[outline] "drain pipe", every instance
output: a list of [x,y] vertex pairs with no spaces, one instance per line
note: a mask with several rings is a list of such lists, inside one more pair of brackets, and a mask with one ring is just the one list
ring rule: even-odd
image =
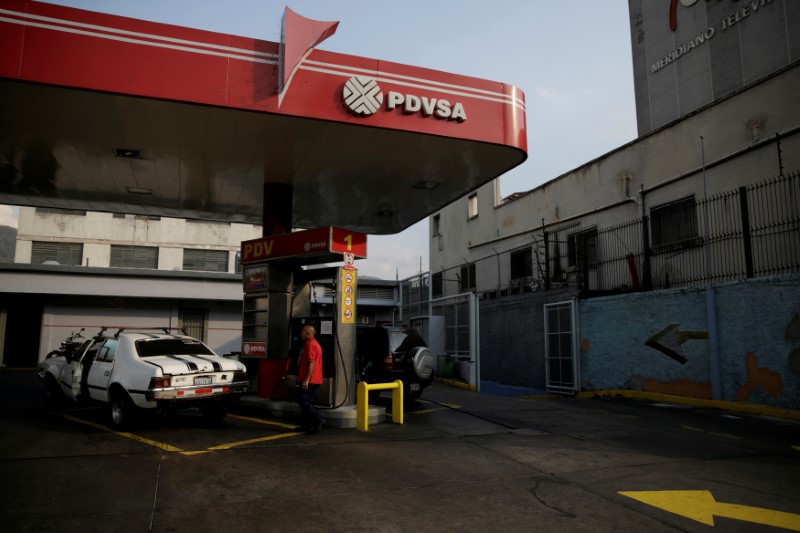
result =
[[700,135],[701,149],[702,169],[705,199],[704,204],[704,215],[706,230],[705,258],[707,283],[706,292],[706,308],[708,335],[708,341],[709,375],[713,400],[722,400],[718,336],[718,319],[716,301],[716,293],[711,280],[711,249],[708,204],[709,200],[704,147],[704,138]]

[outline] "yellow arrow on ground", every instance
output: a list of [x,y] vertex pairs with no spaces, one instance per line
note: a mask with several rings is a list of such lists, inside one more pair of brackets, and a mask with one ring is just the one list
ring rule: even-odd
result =
[[787,529],[800,532],[800,515],[779,511],[755,507],[717,502],[710,491],[702,490],[684,490],[682,491],[640,491],[618,492],[622,495],[661,509],[699,522],[707,525],[714,526],[714,516],[722,517]]

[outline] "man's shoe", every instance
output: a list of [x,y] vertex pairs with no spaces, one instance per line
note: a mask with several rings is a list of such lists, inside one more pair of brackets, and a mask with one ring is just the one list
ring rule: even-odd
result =
[[319,421],[315,426],[307,430],[308,435],[309,434],[314,434],[318,432],[322,427],[324,422],[323,421]]

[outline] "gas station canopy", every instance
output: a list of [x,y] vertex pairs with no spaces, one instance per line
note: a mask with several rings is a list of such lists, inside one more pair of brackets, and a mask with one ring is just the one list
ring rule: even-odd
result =
[[261,224],[266,183],[292,186],[292,227],[334,226],[370,234],[397,233],[526,160],[525,95],[511,85],[378,60],[328,52],[304,46],[302,24],[285,28],[284,50],[306,50],[296,61],[283,59],[279,43],[149,22],[24,0],[0,0],[0,199],[0,203]]

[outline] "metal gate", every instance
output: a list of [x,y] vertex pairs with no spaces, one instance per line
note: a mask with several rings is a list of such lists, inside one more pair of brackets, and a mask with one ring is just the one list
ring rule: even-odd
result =
[[446,353],[454,358],[459,370],[460,377],[480,391],[480,359],[478,317],[478,298],[474,293],[465,293],[458,295],[437,299],[431,301],[431,316],[444,316],[444,336]]
[[579,390],[580,386],[579,372],[580,368],[578,345],[578,335],[577,306],[575,300],[563,302],[544,304],[546,390],[550,392],[573,394]]
[[434,356],[445,355],[450,356],[456,364],[456,377],[463,379],[476,390],[480,390],[480,362],[478,308],[479,300],[475,293],[466,293],[434,299],[431,281],[431,276],[428,272],[406,279],[400,283],[401,303],[401,321],[405,320],[422,332],[426,332],[429,341],[434,337],[443,341],[439,347],[444,353],[435,353]]

